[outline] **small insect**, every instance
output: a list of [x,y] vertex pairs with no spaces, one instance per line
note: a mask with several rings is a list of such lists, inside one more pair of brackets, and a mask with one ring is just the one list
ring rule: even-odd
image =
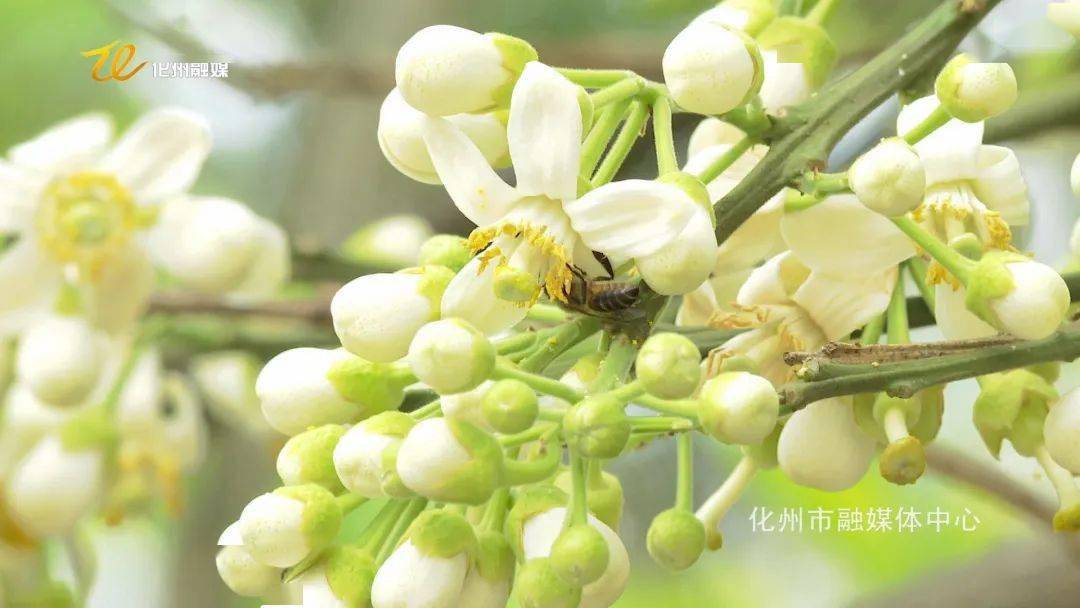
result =
[[573,278],[564,293],[569,304],[576,307],[598,312],[616,312],[626,310],[634,306],[640,294],[640,288],[636,284],[610,280],[590,280],[577,269],[573,269]]

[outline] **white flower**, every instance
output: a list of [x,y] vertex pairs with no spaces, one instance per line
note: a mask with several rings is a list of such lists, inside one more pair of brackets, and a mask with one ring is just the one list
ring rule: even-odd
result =
[[750,445],[760,443],[776,426],[779,410],[779,399],[772,384],[766,379],[747,372],[726,372],[709,379],[702,388],[700,394],[699,417],[705,430],[714,437],[726,443]]
[[1005,267],[1012,277],[1013,287],[1007,295],[989,301],[989,306],[999,322],[1002,329],[1021,339],[1042,339],[1056,331],[1064,319],[1070,305],[1069,289],[1060,275],[1049,266],[1033,261],[1007,263]]
[[337,534],[342,514],[331,493],[320,486],[306,485],[281,488],[255,498],[244,509],[238,521],[238,527],[243,544],[254,559],[261,563],[279,568],[288,568],[298,563],[313,553],[326,547]]
[[1050,3],[1047,8],[1047,15],[1050,21],[1074,36],[1080,37],[1080,1],[1076,0],[1066,0]]
[[0,478],[6,477],[9,470],[44,436],[57,429],[76,412],[77,408],[59,409],[42,402],[29,387],[16,382],[7,392],[3,401],[3,421],[0,425]]
[[1067,469],[1075,475],[1080,474],[1080,389],[1073,389],[1061,397],[1051,408],[1045,420],[1043,434],[1046,448],[1055,462]]
[[313,348],[296,348],[279,354],[269,361],[260,373],[256,381],[255,390],[261,402],[264,416],[273,428],[287,435],[295,435],[312,426],[327,424],[352,422],[360,416],[361,408],[344,397],[329,379],[328,375],[335,364],[349,359],[350,355],[342,350],[328,350]]
[[493,109],[504,101],[505,93],[526,63],[537,58],[535,50],[522,40],[499,34],[482,34],[462,28],[448,25],[436,25],[421,29],[402,45],[396,58],[395,73],[397,87],[406,102],[422,112],[437,116],[480,112]]
[[[425,114],[407,104],[396,87],[384,101],[380,109],[378,130],[377,134],[380,147],[387,160],[400,172],[411,178],[424,183],[433,184],[441,183],[423,139],[422,131]],[[464,132],[469,139],[477,146],[489,164],[496,167],[506,166],[508,159],[508,148],[505,123],[498,114],[458,114],[446,118]]]
[[513,92],[507,133],[517,181],[516,186],[508,186],[491,168],[476,147],[463,132],[445,119],[427,118],[424,133],[434,165],[452,199],[464,215],[479,226],[470,239],[473,249],[485,251],[462,269],[448,287],[442,302],[442,316],[463,318],[486,333],[497,333],[520,321],[543,288],[551,298],[562,299],[572,277],[571,265],[592,276],[603,272],[590,250],[602,251],[612,259],[625,260],[654,254],[677,237],[691,221],[707,221],[707,210],[676,185],[651,181],[631,180],[604,185],[578,198],[578,175],[583,130],[581,102],[582,90],[548,67],[534,61],[526,67]]
[[419,380],[441,394],[455,394],[473,389],[490,376],[495,364],[495,349],[485,335],[468,323],[459,319],[444,319],[426,324],[418,331],[409,348],[408,355],[409,365]]
[[776,17],[777,12],[773,2],[769,0],[724,0],[712,8],[707,10],[694,19],[694,22],[710,22],[741,30],[752,36],[756,34]]
[[1016,101],[1018,94],[1016,79],[1011,67],[1005,63],[984,63],[974,62],[968,55],[960,54],[948,62],[942,70],[935,83],[935,93],[941,103],[948,111],[951,116],[966,122],[976,122],[992,118],[1008,110]]
[[[578,608],[606,608],[616,602],[623,593],[629,578],[630,565],[627,551],[618,535],[608,526],[590,514],[588,518],[588,524],[600,531],[608,544],[609,558],[607,567],[598,579],[584,586]],[[563,530],[567,514],[564,506],[543,511],[525,520],[522,529],[522,545],[525,560],[548,557],[555,542]]]
[[268,296],[276,292],[288,277],[290,264],[287,238],[281,228],[256,214],[248,207],[231,199],[216,197],[182,197],[163,204],[157,225],[150,233],[150,250],[156,263],[187,288],[203,292],[252,297]]
[[352,493],[371,498],[387,497],[388,483],[396,482],[396,469],[386,457],[387,450],[397,448],[414,423],[410,416],[397,412],[385,412],[362,422],[348,430],[339,440],[333,452],[334,468],[343,485]]
[[218,553],[215,561],[218,572],[222,580],[231,591],[243,597],[262,597],[268,595],[281,586],[281,569],[263,564],[255,560],[243,545],[225,545]]
[[28,326],[20,335],[16,363],[16,376],[41,400],[51,405],[64,407],[83,403],[100,383],[105,369],[109,346],[107,336],[92,327],[84,318],[67,316],[48,316]]
[[48,436],[40,441],[13,470],[7,480],[5,492],[11,514],[20,528],[37,537],[65,534],[71,530],[81,517],[88,513],[101,497],[104,483],[104,455],[98,450],[76,450],[66,448],[59,436]]
[[711,20],[698,20],[693,22],[679,33],[666,48],[662,62],[665,81],[675,102],[688,111],[709,115],[723,114],[748,102],[760,89],[764,75],[761,54],[755,42],[744,33]]
[[764,65],[764,79],[759,93],[761,101],[767,112],[777,114],[789,107],[801,103],[810,97],[813,92],[813,88],[810,84],[806,69],[802,63],[780,61],[777,51],[763,49],[761,53]]
[[946,283],[940,283],[935,286],[935,305],[934,314],[936,323],[945,338],[949,340],[963,340],[993,336],[999,332],[996,328],[984,321],[967,309],[965,301],[967,291],[962,287],[956,288]]
[[812,403],[792,415],[781,431],[777,451],[780,468],[792,482],[827,491],[839,491],[849,488],[862,478],[874,453],[875,444],[872,438],[864,434],[856,423],[850,398],[831,398]]
[[141,236],[141,230],[152,223],[155,205],[184,192],[195,180],[210,148],[210,134],[204,119],[185,111],[170,108],[146,114],[111,146],[112,124],[104,115],[88,115],[64,122],[33,140],[13,147],[0,165],[0,230],[18,236],[18,241],[0,256],[0,282],[6,287],[0,294],[0,333],[13,333],[34,317],[52,309],[64,283],[73,280],[82,291],[82,303],[87,314],[105,330],[118,331],[128,327],[142,312],[153,286],[154,275]]
[[492,581],[481,575],[478,569],[471,568],[465,579],[458,601],[457,606],[467,606],[471,608],[505,608],[510,594],[510,580]]
[[372,589],[372,608],[453,608],[466,605],[457,603],[468,571],[468,556],[463,552],[448,557],[426,554],[409,539],[399,546],[379,569],[376,575]]
[[382,273],[363,276],[349,282],[336,293],[331,303],[331,309],[335,330],[344,347],[354,354],[370,361],[385,362],[395,361],[406,354],[416,332],[423,325],[438,318],[443,292],[452,275],[448,268],[427,266],[390,274]]
[[883,141],[855,161],[848,172],[851,188],[861,202],[869,208],[888,217],[898,216],[913,210],[921,204],[925,194],[925,172],[921,161],[913,148],[898,138]]
[[431,418],[419,422],[406,435],[397,452],[396,470],[404,486],[423,497],[444,502],[462,502],[478,504],[489,498],[500,479],[502,461],[500,451],[490,449],[495,440],[467,423],[451,421],[441,418]]
[[653,290],[662,295],[681,295],[695,290],[708,278],[714,269],[717,249],[717,240],[712,223],[708,221],[691,221],[675,241],[652,254],[637,258],[635,262],[638,270],[644,280]]
[[[1017,159],[1012,151],[1003,147],[982,145],[984,123],[967,123],[953,119],[914,145],[925,169],[926,195],[923,205],[912,214],[923,227],[942,240],[947,241],[966,232],[972,232],[986,245],[997,248],[1007,248],[1011,239],[1010,226],[1026,225],[1029,218],[1029,205],[1026,188]],[[902,135],[916,126],[939,106],[936,97],[930,95],[903,107],[897,122],[897,131]]]

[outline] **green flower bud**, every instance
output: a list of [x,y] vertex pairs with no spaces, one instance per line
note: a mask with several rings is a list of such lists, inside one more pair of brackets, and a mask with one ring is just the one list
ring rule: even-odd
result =
[[467,239],[456,235],[446,234],[441,234],[430,237],[420,248],[418,264],[423,266],[432,265],[443,266],[449,268],[456,273],[462,269],[472,256]]
[[557,575],[548,558],[531,559],[519,568],[513,588],[513,597],[521,608],[577,608],[581,599],[581,588],[567,583]]
[[350,546],[339,546],[329,550],[323,562],[324,575],[330,590],[336,599],[343,603],[346,608],[364,608],[371,606],[371,589],[377,570],[377,566],[369,553],[359,548]]
[[345,434],[346,428],[340,425],[326,425],[321,427],[314,428],[289,439],[278,455],[276,466],[278,474],[284,485],[288,486],[312,483],[322,486],[336,494],[345,490],[334,468],[333,454],[339,440]]
[[513,551],[504,534],[492,531],[477,532],[477,541],[474,565],[479,575],[491,582],[509,581],[513,575],[515,564],[515,559]]
[[456,512],[444,509],[437,509],[424,512],[414,520],[404,537],[425,555],[437,557],[451,557],[463,552],[470,553],[475,549],[476,539],[472,526],[465,517]]
[[607,569],[609,560],[609,548],[606,539],[598,529],[589,525],[576,525],[568,528],[561,533],[552,546],[550,556],[551,567],[561,579],[573,586],[582,587],[599,579]]
[[1011,67],[1005,63],[976,63],[967,54],[960,54],[948,62],[939,75],[935,83],[935,92],[940,102],[953,117],[966,122],[979,122],[994,117],[1008,110],[1016,101],[1018,94],[1016,78]]
[[588,458],[614,458],[621,454],[629,439],[631,426],[624,409],[624,404],[619,400],[610,396],[598,395],[588,397],[577,404],[565,415],[563,430],[567,442],[582,455]]
[[339,393],[348,400],[360,406],[362,418],[367,418],[381,412],[396,410],[404,399],[404,388],[415,382],[415,378],[405,366],[393,363],[375,363],[353,356],[347,356],[332,365],[326,377]]
[[657,564],[670,570],[677,571],[685,570],[697,561],[705,549],[706,533],[704,525],[693,513],[682,509],[672,508],[657,515],[650,526],[647,535],[647,548],[650,555]]
[[747,372],[726,372],[708,380],[702,388],[699,397],[698,416],[706,432],[721,441],[739,444],[754,444],[764,439],[775,428],[779,412],[779,400],[775,390],[768,380]]
[[973,417],[974,423],[991,454],[998,457],[1003,439],[1008,439],[1019,454],[1033,457],[1037,448],[1043,444],[1043,428],[1049,404],[1057,400],[1058,395],[1053,386],[1041,377],[1025,369],[1018,369],[980,377],[981,391],[973,406]]
[[441,394],[452,394],[471,390],[490,377],[495,364],[495,350],[490,341],[477,329],[465,321],[458,319],[445,319],[427,324],[418,331],[408,351],[409,365],[420,380]]
[[538,399],[532,388],[518,380],[506,379],[495,382],[484,396],[482,408],[485,421],[497,432],[510,434],[523,431],[531,427],[535,422],[539,413]]
[[661,333],[652,336],[644,343],[637,356],[635,367],[636,377],[649,394],[665,399],[680,399],[688,397],[697,389],[701,381],[701,358],[699,350],[693,342],[684,336],[672,333]]

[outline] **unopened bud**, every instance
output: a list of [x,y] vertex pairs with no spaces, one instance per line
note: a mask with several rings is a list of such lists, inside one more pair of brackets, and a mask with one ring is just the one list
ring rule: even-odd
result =
[[650,555],[657,564],[669,570],[678,571],[684,570],[692,565],[699,559],[705,548],[706,532],[704,525],[691,511],[674,508],[665,511],[657,515],[650,526],[647,535],[647,548]]
[[239,521],[239,528],[243,543],[254,559],[264,564],[280,568],[287,568],[295,565],[312,554],[328,546],[338,533],[342,517],[342,513],[331,492],[320,486],[310,485],[284,487],[256,498],[244,508]]
[[1019,338],[1033,340],[1045,338],[1057,330],[1066,316],[1071,300],[1068,286],[1057,272],[1048,266],[1008,252],[992,252],[982,257],[971,274],[965,302],[969,310],[987,322]]
[[538,558],[527,561],[519,567],[513,587],[513,597],[522,608],[577,608],[581,600],[582,591],[580,587],[569,584],[556,574],[549,558]]
[[349,491],[362,496],[373,498],[400,494],[400,480],[397,475],[396,466],[388,466],[388,453],[393,452],[416,423],[410,415],[396,411],[381,413],[366,420],[349,429],[338,441],[333,453],[333,463],[337,477]]
[[394,271],[417,265],[417,252],[423,243],[431,236],[432,228],[424,218],[416,215],[404,214],[386,217],[366,225],[354,232],[339,247],[340,254],[347,259],[361,265],[384,270]]
[[563,432],[568,444],[572,445],[580,454],[588,458],[614,458],[621,454],[628,442],[631,430],[631,425],[625,413],[625,405],[617,399],[607,396],[599,395],[585,398],[571,409],[565,416]]
[[418,330],[408,350],[409,365],[419,379],[440,394],[452,394],[471,390],[489,378],[495,363],[495,349],[486,336],[466,321],[459,319],[446,319],[429,323]]
[[855,161],[848,172],[849,182],[853,191],[862,203],[871,209],[888,217],[895,217],[913,210],[922,203],[925,193],[925,172],[920,158],[912,147],[899,139],[886,139]]
[[439,418],[420,421],[406,436],[397,452],[396,468],[401,480],[406,487],[420,495],[433,500],[471,504],[479,504],[487,500],[501,481],[502,451],[495,439],[470,423]]
[[77,405],[85,401],[101,379],[103,360],[105,356],[106,338],[80,317],[54,316],[32,325],[21,334],[16,359],[16,376],[42,401],[53,406],[66,407]]
[[652,336],[644,343],[636,358],[635,371],[637,379],[649,394],[665,399],[680,399],[688,397],[697,389],[701,381],[701,356],[698,347],[687,337],[673,333],[660,333]]
[[609,547],[603,534],[595,527],[588,525],[576,525],[568,528],[561,533],[552,546],[550,552],[551,566],[558,576],[571,585],[582,587],[597,580],[604,574],[609,562]]
[[336,494],[342,491],[343,487],[334,468],[333,454],[339,441],[346,431],[342,425],[326,425],[321,427],[313,428],[289,439],[279,453],[276,464],[278,474],[285,486],[312,484],[317,484]]
[[539,412],[538,398],[532,388],[518,380],[506,379],[494,383],[483,398],[483,414],[487,423],[498,432],[507,434],[521,432],[531,427],[536,420]]
[[935,91],[939,100],[950,115],[965,122],[980,122],[996,116],[1008,110],[1015,102],[1018,95],[1017,82],[1011,67],[1005,63],[976,63],[967,54],[960,54],[948,62],[942,70],[935,83]]
[[435,265],[447,267],[456,273],[471,259],[472,255],[466,239],[457,235],[439,234],[430,238],[421,245],[418,264],[423,265]]
[[223,547],[216,556],[216,566],[220,577],[229,589],[238,595],[245,597],[261,597],[266,596],[281,585],[281,569],[263,564],[255,560],[243,545],[233,545]]
[[711,115],[722,114],[748,102],[760,89],[764,74],[762,57],[756,42],[742,32],[711,21],[697,21],[682,30],[667,47],[662,61],[665,80],[676,103],[690,112]]
[[1075,389],[1063,395],[1051,408],[1046,418],[1044,426],[1044,436],[1046,448],[1055,462],[1067,469],[1075,475],[1080,474],[1080,389]]
[[773,386],[768,380],[747,372],[725,372],[707,381],[699,394],[699,418],[706,432],[721,441],[739,444],[756,444],[769,435],[776,425],[779,412],[779,399]]

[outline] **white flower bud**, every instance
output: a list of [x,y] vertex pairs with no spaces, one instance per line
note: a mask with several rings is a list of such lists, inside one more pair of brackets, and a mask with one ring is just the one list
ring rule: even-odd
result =
[[320,564],[303,574],[297,581],[301,585],[303,606],[314,608],[358,608],[371,606],[371,588],[376,572],[376,567],[369,551],[359,547],[348,545],[343,545],[330,548],[320,559]]
[[1080,155],[1078,155],[1072,165],[1070,178],[1072,190],[1077,197],[1080,197]]
[[255,355],[243,351],[220,351],[192,357],[189,371],[198,388],[211,415],[232,428],[253,435],[260,436],[273,431],[262,414],[259,398],[255,391],[255,385],[262,363]]
[[222,548],[217,555],[216,564],[219,575],[228,588],[238,595],[245,597],[261,597],[269,595],[281,585],[281,569],[263,564],[255,560],[243,545],[230,545]]
[[895,217],[913,210],[923,202],[926,184],[925,173],[921,160],[913,148],[898,138],[886,139],[857,159],[848,171],[849,184],[861,203],[872,210],[888,217]]
[[1080,0],[1064,0],[1050,3],[1047,8],[1047,16],[1054,24],[1076,37],[1080,38]]
[[[629,578],[630,565],[627,550],[619,537],[612,529],[592,515],[588,515],[588,524],[601,532],[608,545],[608,564],[602,575],[593,582],[583,587],[579,608],[606,608],[616,602],[623,593]],[[564,506],[543,511],[527,519],[522,528],[522,546],[525,561],[550,556],[553,545],[563,531],[566,514]]]
[[[234,200],[220,197],[186,197],[173,200],[163,206],[159,220],[150,236],[150,249],[156,262],[187,288],[208,293],[225,293],[248,290],[242,288],[246,282],[267,259],[281,253],[274,251],[279,241],[284,241],[284,235],[278,227],[256,214],[248,207]],[[274,291],[285,278],[285,272],[278,272],[275,284],[263,286],[262,292]]]
[[73,528],[80,518],[89,512],[101,496],[104,482],[103,455],[99,450],[73,450],[66,448],[59,436],[48,436],[40,441],[11,472],[5,492],[10,513],[20,528],[37,537],[65,534]]
[[1046,448],[1054,461],[1071,472],[1075,475],[1080,474],[1080,389],[1073,389],[1061,397],[1051,408],[1045,420],[1043,434]]
[[0,421],[0,471],[9,471],[43,437],[61,426],[77,410],[55,408],[43,402],[25,385],[17,383],[10,388],[2,405],[2,421]]
[[482,34],[463,28],[446,25],[435,25],[419,30],[400,48],[395,67],[396,84],[406,102],[421,112],[438,116],[480,112],[496,108],[508,102],[510,90],[527,62],[537,59],[536,51],[523,40],[499,34]]
[[635,372],[637,379],[649,394],[666,399],[680,399],[689,397],[696,391],[701,383],[701,357],[699,349],[689,338],[675,333],[666,332],[655,334],[647,339],[640,349],[635,362]]
[[478,504],[488,499],[500,480],[502,461],[501,451],[493,438],[477,428],[465,422],[449,421],[443,418],[431,418],[417,423],[401,443],[397,453],[396,469],[404,486],[423,497],[444,502],[460,502]]
[[484,416],[483,407],[484,397],[494,382],[488,379],[472,390],[441,396],[440,401],[440,409],[446,418],[468,422],[488,432],[495,431],[490,426]]
[[704,12],[694,19],[694,22],[707,22],[714,23],[743,31],[752,36],[756,35],[770,22],[775,18],[777,13],[776,8],[771,0],[724,0],[712,8]]
[[874,440],[863,433],[856,423],[850,398],[830,398],[812,403],[792,415],[781,431],[777,448],[778,465],[788,478],[795,483],[827,491],[840,491],[855,485],[864,475],[874,452]]
[[362,422],[350,429],[342,436],[333,452],[333,463],[338,477],[350,492],[370,498],[380,498],[388,495],[387,490],[395,491],[393,484],[400,484],[392,461],[387,458],[388,450],[397,449],[403,438],[415,424],[414,420],[406,414],[394,411],[379,414]]
[[405,355],[417,330],[426,323],[438,319],[442,294],[453,277],[452,270],[438,266],[427,266],[391,274],[384,273],[362,276],[344,285],[335,295],[331,303],[331,309],[335,330],[343,346],[351,352],[370,361],[383,362],[395,361]]
[[1049,266],[1033,261],[1012,262],[1004,265],[1012,277],[1013,287],[1007,295],[989,301],[989,307],[1000,323],[1001,329],[1021,339],[1042,339],[1057,330],[1066,316],[1071,300],[1068,287],[1059,274]]
[[662,62],[665,81],[675,102],[684,109],[701,114],[722,114],[744,104],[759,91],[763,77],[763,61],[756,43],[741,32],[710,21],[694,22],[679,33],[667,47]]
[[1018,95],[1017,82],[1012,69],[1007,63],[976,63],[968,55],[962,54],[951,59],[942,70],[935,83],[935,92],[940,102],[952,116],[965,122],[978,122],[994,117],[1008,110],[1016,101]]
[[719,440],[728,443],[748,445],[760,443],[775,428],[779,412],[779,400],[773,385],[766,379],[747,372],[725,372],[707,381],[702,388],[699,397],[699,417],[703,426],[708,433]]
[[238,526],[243,543],[253,558],[261,563],[279,568],[287,568],[295,565],[313,553],[326,547],[336,535],[340,526],[342,515],[332,493],[319,485],[289,486],[257,497],[245,507],[239,519]]
[[467,605],[458,603],[468,571],[470,559],[469,552],[476,542],[472,527],[462,516],[444,511],[428,511],[414,521],[403,543],[397,547],[375,575],[371,596],[373,608],[455,608]]
[[408,355],[409,365],[419,379],[440,394],[452,394],[471,390],[490,377],[495,361],[495,349],[485,335],[462,319],[445,319],[432,322],[419,329],[409,348]]
[[43,402],[56,406],[73,406],[86,400],[101,378],[107,348],[105,336],[94,329],[82,318],[55,316],[43,320],[31,326],[21,335],[16,362],[16,376]]
[[[421,127],[426,115],[406,103],[398,89],[393,89],[381,106],[377,134],[380,147],[387,160],[399,171],[409,177],[423,183],[434,184],[441,183],[421,133]],[[484,114],[459,114],[448,117],[449,121],[459,128],[475,144],[489,164],[498,168],[506,165],[509,159],[504,114],[498,111]]]
[[276,469],[283,484],[288,486],[312,483],[320,485],[335,493],[341,493],[343,486],[335,470],[333,456],[336,446],[346,431],[344,426],[331,424],[312,428],[289,439],[279,453],[276,463]]
[[345,257],[365,266],[394,271],[417,265],[418,252],[421,247],[432,235],[432,226],[422,217],[410,213],[385,217],[362,227],[349,236],[339,247],[340,253]]
[[255,390],[261,402],[264,416],[274,429],[287,435],[296,435],[314,426],[354,422],[362,413],[360,406],[347,400],[331,382],[329,375],[335,365],[352,357],[342,350],[329,350],[314,348],[296,348],[281,353],[269,361],[260,373],[256,381]]

